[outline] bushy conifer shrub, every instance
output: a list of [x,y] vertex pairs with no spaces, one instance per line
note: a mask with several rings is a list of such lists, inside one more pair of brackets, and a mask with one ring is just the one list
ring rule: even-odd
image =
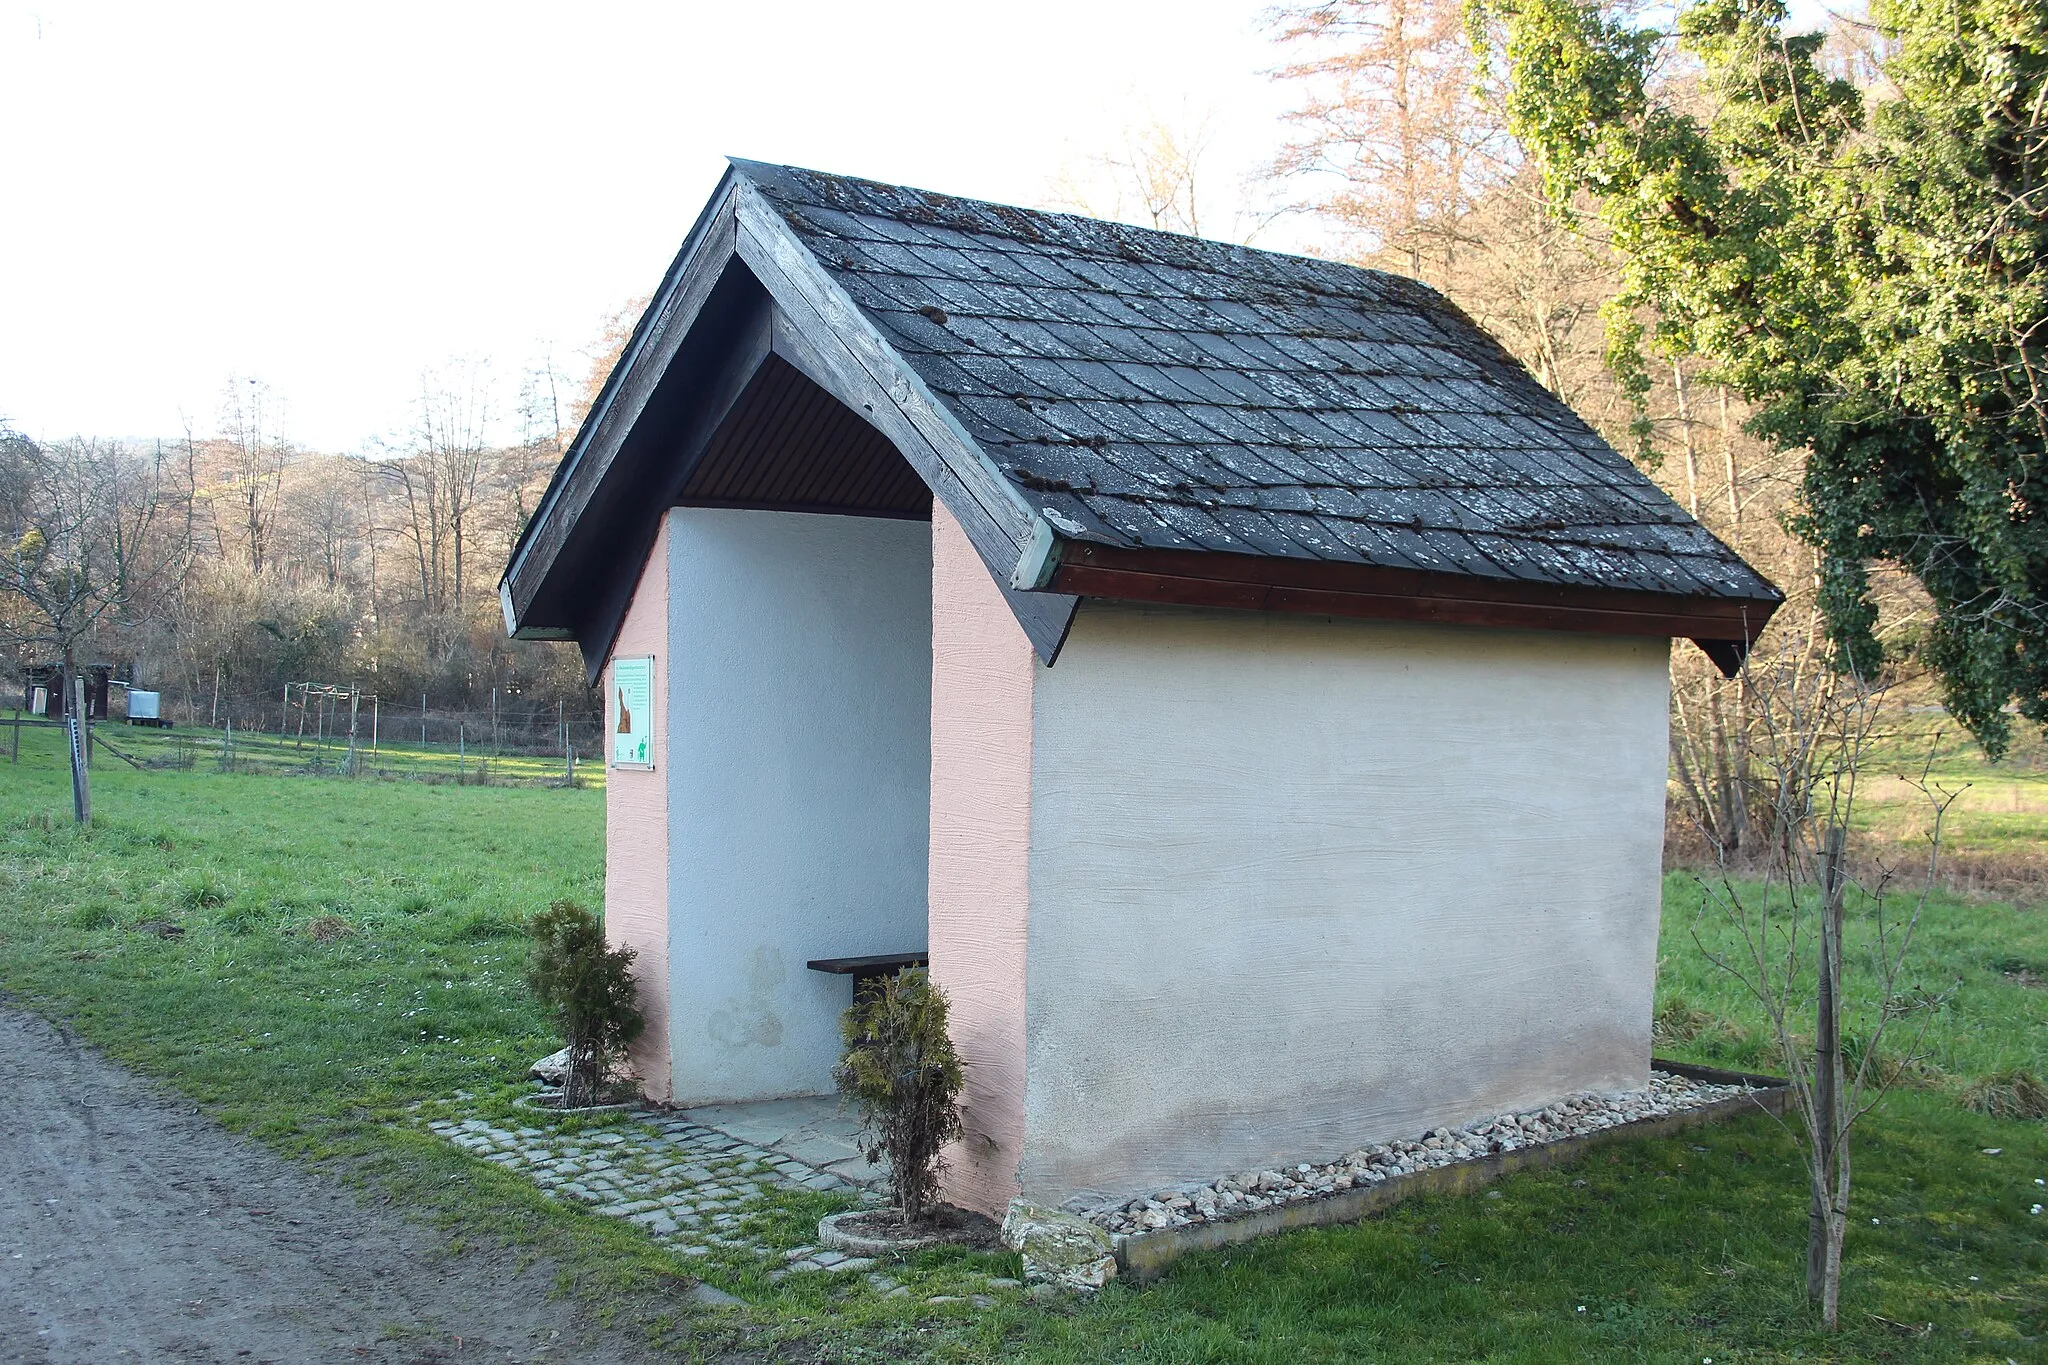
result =
[[630,968],[636,954],[630,947],[609,947],[600,918],[573,902],[558,900],[526,926],[535,946],[526,980],[560,1030],[570,1056],[562,1103],[566,1109],[599,1104],[625,1050],[645,1027],[637,1005],[637,987]]
[[906,1224],[922,1222],[929,1213],[943,1168],[942,1148],[963,1132],[956,1101],[963,1083],[963,1068],[948,1035],[948,998],[923,969],[910,969],[862,991],[842,1018],[845,1050],[835,1074],[840,1090],[855,1101],[863,1120],[861,1151],[871,1161],[887,1161],[895,1200]]

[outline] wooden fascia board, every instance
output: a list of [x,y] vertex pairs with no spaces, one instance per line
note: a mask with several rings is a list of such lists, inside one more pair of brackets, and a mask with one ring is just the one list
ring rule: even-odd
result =
[[764,296],[743,319],[716,369],[701,381],[701,390],[673,441],[662,441],[664,473],[659,483],[641,493],[645,507],[655,515],[640,520],[627,547],[617,557],[623,569],[607,577],[601,598],[577,631],[589,682],[594,683],[614,644],[638,581],[630,566],[643,566],[657,539],[661,520],[693,475],[720,430],[771,353],[773,306]]
[[[1301,561],[1215,553],[1132,550],[1066,541],[1050,585],[1057,591],[1097,597],[1240,609],[1497,627],[1656,636],[1749,646],[1778,606],[1777,601],[1709,598],[1495,580],[1322,561]],[[1727,651],[1708,650],[1718,663]]]
[[1078,604],[1073,597],[1055,592],[1018,591],[1011,582],[1019,563],[1045,534],[1041,519],[959,423],[759,193],[742,180],[736,186],[737,252],[776,301],[781,320],[776,330],[775,351],[888,437],[964,530],[1040,658],[1050,665],[1058,655]]
[[[735,172],[728,170],[670,267],[548,487],[535,514],[517,542],[501,580],[503,606],[514,634],[528,628],[526,617],[573,528],[601,484],[733,254],[736,227],[734,205]],[[539,630],[557,631],[574,626],[569,621],[547,620],[532,624]]]

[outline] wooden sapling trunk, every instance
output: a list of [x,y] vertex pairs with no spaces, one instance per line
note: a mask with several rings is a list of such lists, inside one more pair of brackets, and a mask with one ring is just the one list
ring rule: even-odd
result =
[[[1771,794],[1769,849],[1758,864],[1736,864],[1724,846],[1719,874],[1702,880],[1702,916],[1716,910],[1738,946],[1727,952],[1695,935],[1705,957],[1741,981],[1767,1014],[1789,1077],[1808,1179],[1809,1218],[1804,1292],[1831,1331],[1839,1325],[1841,1277],[1852,1184],[1851,1138],[1856,1123],[1880,1103],[1904,1063],[1911,1063],[1940,997],[1900,984],[1927,897],[1926,888],[1903,913],[1893,906],[1892,870],[1881,868],[1859,885],[1852,874],[1846,843],[1857,777],[1868,761],[1883,709],[1883,690],[1854,677],[1781,660],[1774,666],[1751,664],[1749,679],[1758,729],[1753,754]],[[1925,887],[1935,884],[1943,819],[1956,793],[1935,790],[1924,771],[1915,785],[1932,807]],[[1850,892],[1869,961],[1853,982],[1845,971]],[[1920,1034],[1900,1049],[1888,1049],[1886,1034],[1894,1022],[1920,1014]],[[1853,1061],[1845,1056],[1845,1020],[1854,1017],[1864,1041]],[[1814,1020],[1811,1047],[1801,1037],[1806,1018]]]

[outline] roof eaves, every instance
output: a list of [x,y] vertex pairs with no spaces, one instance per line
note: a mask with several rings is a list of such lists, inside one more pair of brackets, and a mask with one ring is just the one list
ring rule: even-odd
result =
[[[545,489],[535,513],[516,540],[498,584],[509,633],[519,633],[521,617],[546,579],[546,565],[538,581],[530,581],[524,602],[514,587],[536,546],[551,536],[557,548],[566,540],[565,528],[556,525],[564,515],[572,519],[581,511],[566,511],[563,500],[598,448],[608,462],[629,429],[633,415],[621,411],[631,382],[651,350],[679,321],[686,330],[716,277],[704,254],[723,238],[716,228],[730,219],[736,176],[728,168],[682,244],[589,411]],[[679,299],[687,282],[696,278],[699,296],[687,303]],[[643,404],[651,385],[642,385],[637,394]]]

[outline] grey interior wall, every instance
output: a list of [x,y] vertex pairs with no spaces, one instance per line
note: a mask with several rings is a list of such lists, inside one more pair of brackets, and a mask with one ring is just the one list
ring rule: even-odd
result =
[[807,971],[805,960],[925,948],[928,850],[931,546],[928,522],[687,507],[672,512],[670,526],[670,1005],[674,1096],[678,1104],[827,1092],[839,1048],[838,1017],[850,1000],[850,979]]
[[1667,642],[1091,604],[1085,605],[1059,663],[1035,682],[1023,1189],[1036,1198],[1123,1194],[1304,1160],[1586,1089],[1621,1089],[1646,1082],[1658,917],[1666,752]]

